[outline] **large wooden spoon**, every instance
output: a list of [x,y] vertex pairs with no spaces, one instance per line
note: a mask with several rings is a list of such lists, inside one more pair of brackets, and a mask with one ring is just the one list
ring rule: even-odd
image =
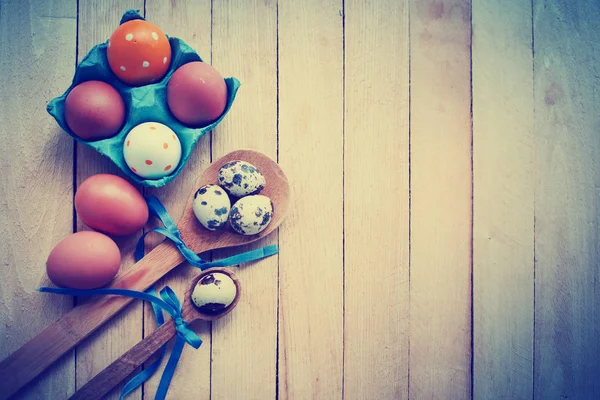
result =
[[[290,188],[287,178],[277,163],[261,153],[250,150],[239,150],[228,154],[211,164],[196,181],[178,226],[182,238],[189,248],[198,253],[246,244],[259,240],[274,231],[281,223],[289,210],[290,202]],[[272,200],[274,207],[274,214],[270,223],[264,231],[257,235],[245,236],[237,234],[230,228],[217,232],[212,232],[203,228],[193,214],[192,205],[195,192],[202,186],[212,183],[217,183],[217,172],[224,163],[234,160],[241,160],[249,162],[258,168],[266,178],[266,186],[262,193]],[[103,296],[88,303],[75,307],[0,363],[0,398],[5,399],[10,397],[130,303],[133,299],[121,296]],[[169,241],[165,241],[149,252],[145,257],[115,278],[109,287],[144,291],[185,260],[175,246]]]
[[[186,290],[182,308],[182,318],[189,323],[199,320],[211,321],[222,317],[231,312],[238,302],[241,294],[241,287],[237,278],[230,270],[223,268],[212,268],[204,271],[191,280]],[[153,332],[108,366],[77,391],[69,400],[97,400],[101,399],[122,381],[129,376],[171,339],[176,335],[175,325],[172,318]],[[218,273],[226,274],[231,277],[237,288],[236,296],[232,304],[217,314],[207,314],[200,311],[192,302],[191,295],[199,280],[209,274]]]

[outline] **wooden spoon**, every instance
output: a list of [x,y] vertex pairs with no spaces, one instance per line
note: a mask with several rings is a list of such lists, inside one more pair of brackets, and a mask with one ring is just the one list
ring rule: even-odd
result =
[[[181,237],[190,249],[197,253],[223,248],[243,245],[259,240],[274,231],[281,223],[289,210],[290,202],[290,188],[287,178],[277,163],[261,153],[250,150],[239,150],[228,154],[211,164],[202,174],[193,187],[182,217],[177,225],[181,233]],[[245,236],[236,233],[229,227],[221,232],[212,232],[203,228],[193,214],[192,205],[195,192],[202,186],[217,182],[217,173],[222,165],[232,160],[241,160],[249,162],[258,168],[266,178],[266,186],[262,193],[273,201],[274,215],[266,229],[257,235]],[[0,363],[0,398],[5,399],[11,396],[130,303],[133,299],[121,296],[102,296],[82,305],[75,307]],[[144,291],[185,260],[173,243],[167,240],[156,247],[138,262],[118,275],[108,287]]]
[[[241,292],[241,286],[235,274],[226,268],[212,268],[204,271],[192,279],[185,293],[182,310],[182,318],[189,323],[198,320],[207,320],[211,321],[222,317],[229,313],[238,303]],[[129,376],[140,366],[145,362],[165,344],[177,334],[172,318],[137,344],[93,378],[73,395],[69,400],[97,400],[101,399],[122,381]],[[192,302],[191,295],[199,280],[208,274],[217,272],[223,273],[231,277],[237,287],[236,296],[232,304],[218,314],[204,314]]]

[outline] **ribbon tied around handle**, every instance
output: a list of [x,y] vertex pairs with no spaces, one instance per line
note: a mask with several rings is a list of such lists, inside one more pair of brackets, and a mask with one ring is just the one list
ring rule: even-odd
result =
[[[88,290],[42,287],[39,292],[79,296],[120,295],[151,302],[152,307],[159,327],[165,323],[162,311],[166,311],[173,319],[177,334],[174,346],[162,376],[156,393],[155,400],[161,400],[165,399],[171,380],[186,342],[197,350],[201,346],[202,340],[188,327],[188,323],[181,316],[182,309],[180,301],[170,287],[166,286],[160,291],[160,297],[152,287],[145,292],[139,292],[134,290],[113,288],[104,288]],[[135,259],[137,263],[145,255],[144,240],[147,234],[151,232],[160,233],[172,241],[190,264],[202,270],[214,267],[224,267],[261,259],[278,253],[277,245],[271,245],[212,262],[208,262],[202,259],[182,241],[180,232],[175,223],[161,202],[155,196],[145,196],[150,214],[159,219],[163,225],[144,233],[138,241],[135,251]],[[166,345],[161,348],[161,354],[158,359],[132,378],[124,387],[120,395],[121,400],[149,379],[156,371],[161,363],[166,351]]]
[[221,267],[233,265],[256,260],[276,254],[278,251],[276,245],[271,245],[255,250],[250,251],[212,262],[208,262],[199,257],[195,252],[188,247],[182,239],[179,229],[161,202],[155,196],[146,196],[145,198],[148,205],[150,215],[155,216],[163,225],[163,227],[158,227],[144,233],[138,241],[135,251],[135,257],[137,262],[144,257],[144,240],[147,234],[154,232],[160,233],[172,241],[190,264],[202,270],[214,267]]
[[[161,318],[160,325],[165,322],[161,314],[157,309],[165,311],[173,318],[177,334],[176,340],[173,349],[161,378],[155,399],[164,399],[173,376],[178,362],[186,342],[197,350],[201,346],[202,341],[193,330],[188,327],[188,323],[182,318],[182,309],[181,304],[176,295],[170,287],[166,286],[160,291],[160,297],[156,295],[156,292],[140,292],[128,289],[106,288],[87,290],[81,290],[62,288],[41,287],[38,291],[49,293],[79,296],[119,295],[147,301],[151,302],[155,311]],[[165,351],[165,346],[163,346],[161,355],[158,361],[154,363],[148,368],[144,370],[127,383],[123,389],[120,399],[122,399],[128,394],[148,379],[156,370],[160,364]]]
[[195,332],[188,328],[188,324],[182,317],[182,307],[180,302],[176,295],[169,286],[165,286],[160,292],[160,296],[165,303],[172,307],[172,310],[165,309],[163,305],[161,308],[169,313],[173,319],[178,336],[193,347],[193,348],[198,349],[202,343],[202,340],[197,336]]

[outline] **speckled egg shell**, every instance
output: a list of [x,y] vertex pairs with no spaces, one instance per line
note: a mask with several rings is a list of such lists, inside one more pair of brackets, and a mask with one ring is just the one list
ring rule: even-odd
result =
[[258,194],[264,189],[266,182],[264,175],[253,165],[244,161],[237,160],[226,163],[222,166],[218,173],[218,182],[231,196],[240,197]]
[[182,150],[180,140],[172,129],[165,125],[157,122],[145,122],[134,127],[128,134],[123,145],[123,155],[126,163],[133,173],[141,177],[148,179],[160,179],[173,173],[177,167],[181,159],[181,154]]
[[245,235],[254,235],[260,233],[267,227],[271,220],[273,215],[273,203],[268,197],[261,195],[251,195],[240,199],[234,204],[231,210],[229,220],[232,227],[236,232]]
[[200,223],[209,230],[213,231],[223,227],[226,223],[228,219],[231,206],[229,198],[221,187],[213,184],[209,184],[200,188],[195,194],[193,204],[193,212]]
[[202,312],[208,314],[217,314],[224,310],[232,304],[236,297],[237,293],[237,288],[234,281],[228,275],[221,273],[210,273],[200,279],[193,290],[191,297],[194,304]]

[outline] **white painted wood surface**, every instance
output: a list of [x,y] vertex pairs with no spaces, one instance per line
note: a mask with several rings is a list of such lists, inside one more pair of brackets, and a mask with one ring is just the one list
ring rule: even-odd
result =
[[[224,320],[194,326],[205,343],[198,351],[186,347],[168,394],[171,399],[459,399],[600,398],[599,374],[600,288],[598,217],[600,98],[599,4],[593,0],[573,2],[529,1],[452,0],[346,1],[232,0],[22,1],[0,0],[0,139],[5,147],[0,160],[0,224],[4,238],[0,247],[0,357],[6,356],[73,305],[71,299],[37,293],[35,289],[45,282],[44,262],[53,245],[75,229],[87,229],[73,217],[72,198],[76,185],[93,173],[118,170],[89,150],[73,144],[45,111],[45,104],[68,87],[76,62],[94,45],[106,40],[127,8],[137,8],[169,35],[181,37],[226,76],[238,76],[242,85],[231,113],[214,132],[203,137],[182,174],[165,188],[142,191],[159,197],[177,220],[192,182],[212,159],[238,148],[255,148],[280,161],[294,188],[293,211],[278,233],[251,247],[279,243],[280,255],[236,269],[245,291],[237,309]],[[64,399],[156,326],[149,308],[137,302],[16,397],[26,399]],[[161,281],[179,292],[196,270],[183,266]],[[153,399],[161,372],[127,399]],[[127,266],[132,260],[135,237],[120,241]],[[157,235],[149,238],[147,248],[163,240]],[[206,255],[221,258],[234,252],[230,250]]]
[[[75,65],[76,2],[71,0],[63,0],[50,3],[40,0],[24,1],[0,1],[0,137],[2,145],[0,184],[0,310],[0,358],[6,357],[73,306],[73,299],[44,297],[37,292],[38,285],[46,283],[45,264],[48,253],[65,236],[72,232],[72,194],[73,143],[56,125],[45,109],[48,99],[61,92],[71,81]],[[23,399],[65,398],[74,391],[74,355],[71,351],[50,371],[18,396]]]
[[469,399],[471,392],[471,224],[472,202],[471,156],[470,29],[470,2],[461,0],[434,2],[413,0],[410,4],[411,88],[410,122],[411,142],[411,237],[410,260],[410,328],[409,393],[412,399],[436,398]]
[[409,289],[409,74],[408,1],[391,2],[388,7],[374,7],[370,1],[345,1],[345,35],[344,214],[344,280],[345,284],[344,331],[344,398],[349,399],[366,399],[375,396],[382,399],[408,399]]
[[600,19],[600,3],[594,0],[568,2],[554,1],[534,1],[533,18],[534,22],[535,154],[535,239],[535,293],[534,398],[566,398],[589,399],[600,398],[600,280]]
[[474,399],[531,399],[533,395],[533,312],[534,214],[533,69],[531,2],[520,0],[502,2],[482,0],[473,0],[473,161],[474,165],[473,270],[473,333],[474,337],[473,384]]
[[293,208],[285,224],[280,229],[279,312],[278,399],[334,399],[342,397],[343,345],[343,186],[343,97],[342,2],[333,0],[297,2],[293,0],[282,0],[278,6],[279,136],[279,162],[291,181],[294,197]]

